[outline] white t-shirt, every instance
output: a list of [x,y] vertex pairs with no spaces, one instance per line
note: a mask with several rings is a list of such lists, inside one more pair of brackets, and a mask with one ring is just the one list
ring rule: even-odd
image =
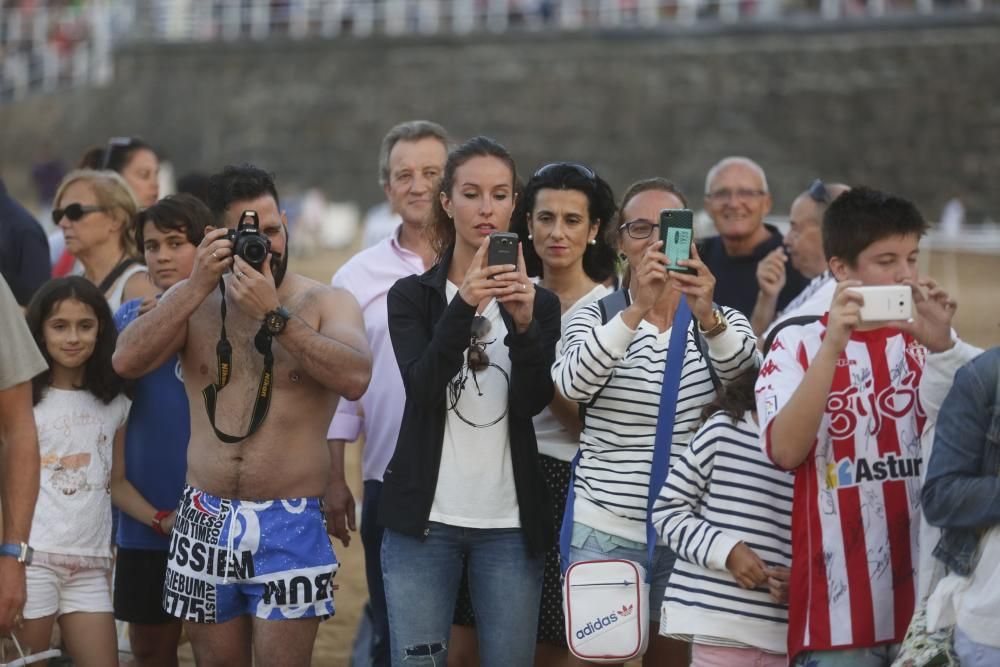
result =
[[768,327],[760,338],[764,340],[771,331],[782,322],[790,318],[810,315],[821,316],[828,312],[837,286],[837,281],[827,272],[811,281],[799,296],[794,300],[776,317],[774,322]]
[[[558,420],[548,406],[540,413],[534,417],[533,421],[538,447],[539,454],[551,457],[569,463],[575,455],[579,447],[579,439],[572,437],[568,431]],[[561,336],[556,348],[556,358],[560,357],[562,346],[562,338],[565,333],[567,324],[575,313],[581,308],[599,300],[612,292],[611,288],[603,284],[599,284],[573,304],[561,317]]]
[[1000,635],[996,632],[1000,624],[1000,526],[993,526],[980,536],[979,556],[972,574],[966,577],[953,573],[943,578],[931,594],[927,603],[928,628],[932,631],[955,623],[973,641],[987,646],[1000,648]]
[[[506,412],[509,401],[509,377],[511,366],[508,349],[503,342],[508,332],[500,313],[500,304],[493,299],[481,314],[490,321],[491,327],[485,351],[492,365],[481,372],[473,373],[464,366],[454,380],[467,379],[456,404],[450,387],[439,475],[429,520],[450,525],[477,528],[510,528],[521,527],[510,451],[509,418]],[[445,287],[449,301],[457,296],[458,287],[449,281]],[[478,427],[466,423],[461,417],[475,424],[488,424],[503,415],[495,425]]]
[[34,407],[41,461],[40,487],[29,542],[35,550],[59,554],[104,557],[111,557],[111,520],[110,478],[113,443],[116,431],[125,425],[131,401],[121,394],[106,405],[88,391],[49,388],[39,403]]

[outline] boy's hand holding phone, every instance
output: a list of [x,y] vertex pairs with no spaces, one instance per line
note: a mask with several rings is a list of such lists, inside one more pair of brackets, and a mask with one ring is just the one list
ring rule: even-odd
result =
[[826,333],[822,345],[837,357],[845,350],[851,335],[861,324],[861,308],[864,302],[863,296],[852,289],[863,285],[859,280],[845,280],[838,283],[830,307]]
[[952,330],[952,321],[957,309],[957,302],[931,278],[924,278],[915,283],[906,280],[905,285],[910,286],[915,313],[913,319],[888,322],[888,325],[910,334],[931,352],[943,352],[953,347]]

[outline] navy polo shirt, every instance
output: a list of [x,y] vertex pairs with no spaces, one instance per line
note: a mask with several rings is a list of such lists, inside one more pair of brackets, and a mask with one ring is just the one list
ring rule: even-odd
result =
[[[698,249],[701,258],[716,278],[714,300],[718,305],[731,307],[740,311],[750,318],[757,299],[759,288],[756,276],[757,264],[769,253],[783,244],[783,238],[778,229],[771,225],[764,225],[770,233],[770,237],[755,247],[749,256],[732,257],[727,254],[720,236],[706,238],[699,244]],[[788,262],[786,266],[786,285],[779,294],[777,305],[777,312],[781,311],[795,296],[805,288],[809,281]]]

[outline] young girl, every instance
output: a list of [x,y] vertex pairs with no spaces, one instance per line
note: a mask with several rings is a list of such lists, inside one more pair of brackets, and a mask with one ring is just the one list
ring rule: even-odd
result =
[[792,476],[772,465],[760,447],[754,390],[758,370],[752,368],[733,381],[702,413],[704,422],[669,474],[654,511],[654,523],[667,545],[677,553],[677,560],[665,592],[660,634],[692,641],[692,667],[782,667],[786,664],[787,586],[791,549]]
[[111,502],[109,489],[113,442],[122,440],[130,402],[123,394],[123,381],[113,372],[111,360],[117,333],[107,301],[96,286],[82,277],[65,277],[48,282],[33,297],[26,316],[33,335],[50,368],[33,379],[33,399],[41,459],[41,481],[29,542],[35,550],[33,563],[26,569],[27,591],[23,628],[18,633],[22,643],[36,653],[48,648],[54,621],[58,618],[66,646],[77,667],[117,665],[117,645],[108,576],[111,563]]

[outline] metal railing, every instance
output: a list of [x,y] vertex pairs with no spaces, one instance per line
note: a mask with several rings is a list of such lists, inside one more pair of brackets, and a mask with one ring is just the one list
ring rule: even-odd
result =
[[669,26],[683,29],[702,24],[729,24],[806,19],[823,22],[850,17],[879,17],[942,12],[973,13],[1000,8],[1000,0],[87,0],[72,7],[64,0],[0,0],[0,102],[21,98],[33,92],[47,92],[76,86],[105,84],[112,78],[112,48],[125,41],[162,42],[202,42],[247,39],[261,40],[280,35],[290,39],[448,34],[544,30],[569,32],[585,30],[654,29]]

